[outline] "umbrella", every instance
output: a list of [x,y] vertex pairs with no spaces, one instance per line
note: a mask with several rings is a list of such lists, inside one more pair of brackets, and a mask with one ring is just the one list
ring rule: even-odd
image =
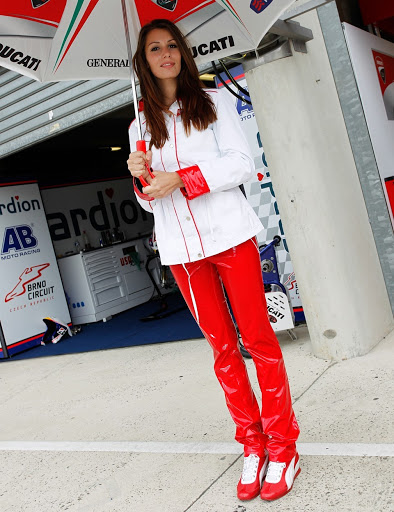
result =
[[[41,82],[49,82],[66,80],[111,78],[116,79],[131,79],[135,105],[137,101],[134,77],[131,67],[132,52],[135,48],[140,27],[156,18],[167,18],[174,22],[188,38],[197,65],[238,53],[255,49],[267,31],[294,0],[14,0],[7,2],[3,0],[0,6],[0,65]],[[137,114],[137,127],[141,136]]]
[[[140,27],[155,18],[167,18],[174,22],[189,39],[197,65],[238,53],[255,49],[265,34],[283,12],[292,4],[294,0],[96,0],[14,0],[7,2],[3,0],[0,6],[0,66],[7,68],[42,82],[81,79],[98,79],[103,78],[130,79],[128,41],[132,50],[135,46]],[[126,37],[125,18],[128,26],[129,38]]]

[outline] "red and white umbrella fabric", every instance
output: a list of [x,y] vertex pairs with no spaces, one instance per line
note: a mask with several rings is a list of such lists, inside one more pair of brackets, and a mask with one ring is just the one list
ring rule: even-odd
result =
[[188,38],[197,64],[222,58],[230,55],[255,49],[267,31],[295,0],[8,0],[0,0],[0,66],[7,68],[42,82],[82,79],[130,79],[129,57],[135,46],[140,27],[156,18],[167,18],[174,22]]

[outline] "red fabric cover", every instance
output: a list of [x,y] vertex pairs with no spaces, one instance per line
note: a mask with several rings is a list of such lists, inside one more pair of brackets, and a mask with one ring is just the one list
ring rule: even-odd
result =
[[359,4],[363,19],[363,20],[366,25],[380,21],[390,18],[394,16],[394,3],[386,0],[374,0],[372,3],[371,0],[359,0]]
[[210,192],[209,187],[200,169],[197,165],[189,167],[176,171],[181,178],[184,184],[184,189],[182,186],[181,190],[182,194],[189,200],[193,199],[203,194]]

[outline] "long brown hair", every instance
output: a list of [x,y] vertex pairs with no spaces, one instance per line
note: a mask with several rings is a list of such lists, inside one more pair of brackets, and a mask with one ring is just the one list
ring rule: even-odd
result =
[[181,102],[182,109],[181,117],[186,133],[190,133],[191,126],[200,131],[204,130],[217,119],[215,107],[209,95],[204,91],[202,82],[199,78],[198,70],[193,58],[188,42],[176,25],[165,19],[157,19],[142,27],[139,37],[137,49],[133,58],[133,64],[140,82],[141,95],[144,101],[144,111],[147,129],[151,136],[150,147],[154,146],[158,148],[163,147],[169,136],[163,113],[167,108],[163,101],[162,94],[158,85],[148,66],[145,53],[146,37],[152,29],[165,29],[169,31],[176,42],[181,54],[181,70],[177,79],[177,100]]

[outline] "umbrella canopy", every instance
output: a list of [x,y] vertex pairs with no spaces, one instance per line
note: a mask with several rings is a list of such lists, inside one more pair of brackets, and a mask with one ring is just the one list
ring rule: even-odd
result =
[[[128,40],[133,51],[140,27],[156,18],[167,18],[174,22],[189,39],[195,59],[198,64],[254,49],[269,29],[294,0],[124,0],[36,0],[15,0],[0,3],[0,65],[41,82],[101,78],[130,79]],[[122,2],[126,8],[126,17],[122,8]],[[127,27],[125,31],[125,17]]]

